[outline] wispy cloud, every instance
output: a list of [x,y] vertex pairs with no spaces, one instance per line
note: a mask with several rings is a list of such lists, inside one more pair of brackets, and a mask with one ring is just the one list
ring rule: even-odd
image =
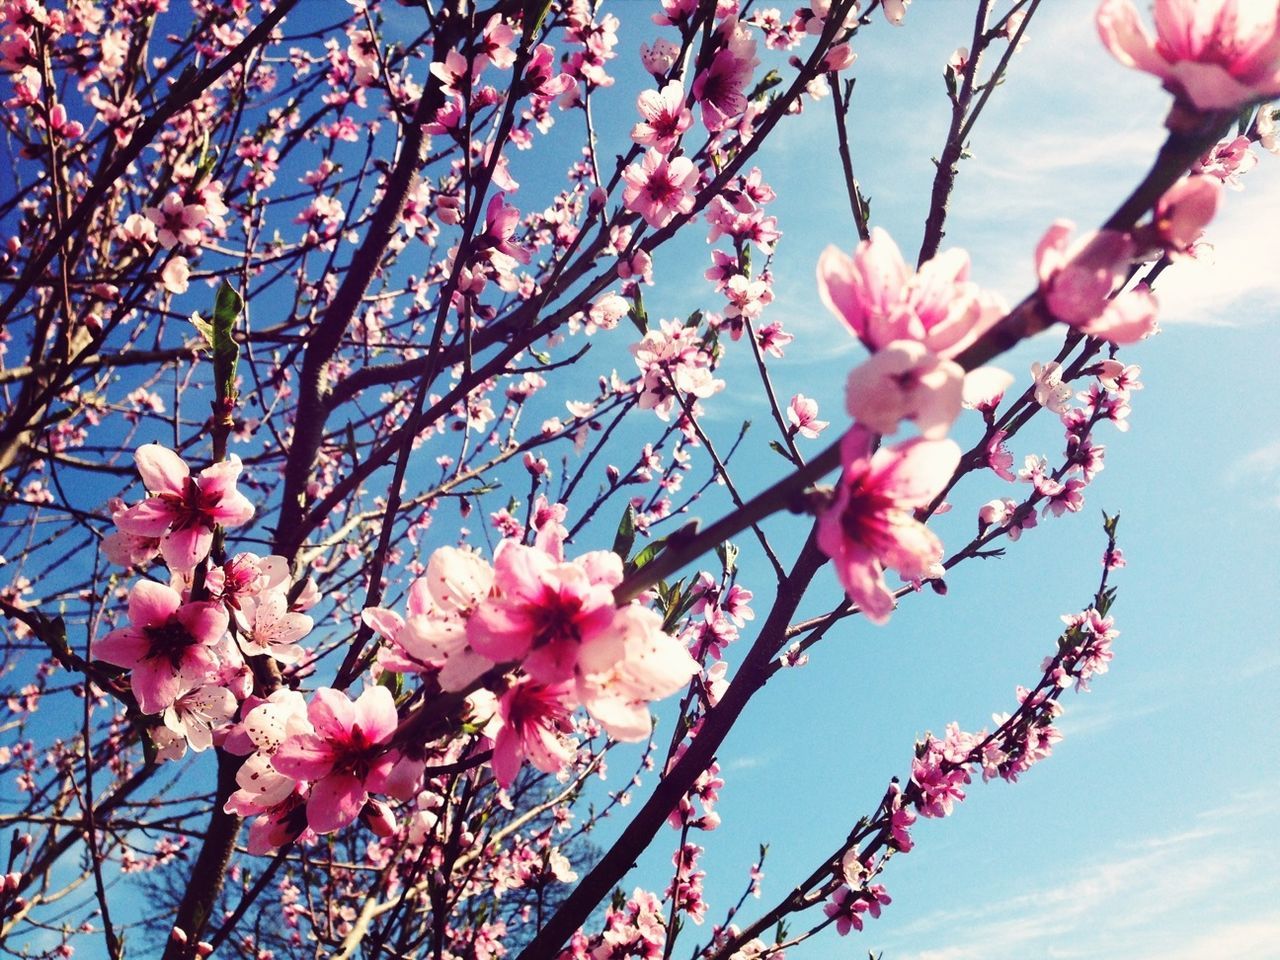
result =
[[1280,507],[1280,439],[1275,439],[1264,443],[1238,458],[1226,469],[1225,482],[1229,487],[1245,491],[1246,495],[1258,502]]
[[1122,957],[1126,960],[1202,960],[1207,957],[1230,957],[1234,960],[1274,960],[1280,956],[1280,910],[1264,895],[1254,905],[1219,895],[1226,888],[1239,890],[1238,879],[1248,876],[1255,891],[1275,890],[1280,878],[1273,851],[1258,843],[1277,805],[1264,799],[1274,794],[1275,783],[1268,789],[1239,794],[1223,807],[1208,810],[1183,829],[1143,839],[1112,856],[1058,874],[1053,882],[999,900],[961,904],[919,919],[876,945],[898,960],[1024,960],[1029,957],[1079,958]]

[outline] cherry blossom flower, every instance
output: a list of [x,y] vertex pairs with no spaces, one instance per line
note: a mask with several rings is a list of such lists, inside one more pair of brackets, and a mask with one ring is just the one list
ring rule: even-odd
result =
[[1056,414],[1061,415],[1067,412],[1073,393],[1071,386],[1063,383],[1061,366],[1058,362],[1052,361],[1046,364],[1032,363],[1031,370],[1034,385],[1033,394],[1036,403]]
[[182,692],[200,685],[218,664],[211,648],[227,630],[229,619],[221,604],[207,602],[183,603],[180,595],[171,587],[141,579],[131,589],[128,601],[129,626],[112,631],[94,644],[93,653],[99,659],[131,670],[130,685],[142,711],[149,714],[159,713],[172,705]]
[[245,654],[270,656],[282,663],[297,663],[303,659],[305,652],[298,642],[312,631],[315,622],[309,615],[290,611],[287,593],[283,590],[271,590],[241,601],[251,625],[248,635],[241,639],[241,647]]
[[204,684],[182,694],[163,711],[162,718],[165,726],[174,733],[185,738],[191,749],[198,753],[213,745],[213,732],[227,723],[234,714],[238,705],[235,695],[227,688],[214,684]]
[[941,359],[917,340],[899,340],[886,345],[849,374],[846,389],[846,406],[850,414],[860,423],[878,434],[893,434],[903,419],[915,421],[926,439],[942,439],[961,410],[964,370],[955,362]]
[[231,794],[224,806],[225,811],[247,817],[259,814],[283,802],[294,792],[296,780],[276,770],[270,761],[281,745],[292,736],[315,733],[308,718],[305,698],[297,691],[283,688],[272,693],[267,699],[252,706],[246,702],[243,721],[228,734],[224,747],[231,753],[250,755],[237,771],[237,790]]
[[817,268],[818,290],[825,305],[873,352],[897,340],[918,340],[939,357],[948,360],[964,350],[1006,312],[1002,303],[968,280],[969,258],[962,250],[946,251],[923,265],[917,273],[910,270],[893,240],[884,230],[875,227],[870,239],[859,244],[852,257],[829,245],[820,257]]
[[918,438],[872,453],[873,433],[855,425],[842,442],[843,472],[834,501],[819,518],[817,544],[834,561],[837,578],[867,618],[878,625],[886,622],[894,606],[893,595],[884,582],[884,569],[895,569],[907,580],[921,579],[931,575],[942,556],[942,544],[932,532],[912,515],[912,509],[926,505],[942,490],[959,463],[960,448],[950,440],[935,441]]
[[156,225],[158,242],[167,249],[177,246],[195,247],[199,245],[203,236],[201,228],[207,217],[207,208],[199,203],[187,203],[179,194],[171,192],[165,195],[159,207],[145,207],[143,213]]
[[1269,0],[1155,0],[1156,39],[1147,33],[1131,0],[1104,0],[1097,13],[1097,28],[1104,44],[1123,65],[1155,74],[1178,100],[1199,111],[1231,111],[1248,103],[1269,99],[1280,93],[1280,22],[1277,5]]
[[791,397],[786,413],[787,417],[793,431],[808,439],[816,439],[822,430],[828,426],[829,422],[818,419],[818,402],[801,394],[796,394]]
[[759,62],[755,41],[747,30],[732,16],[721,22],[714,36],[719,48],[708,66],[697,74],[693,84],[692,93],[701,106],[702,120],[708,131],[714,133],[726,128],[733,117],[740,115],[746,110],[748,103],[743,89],[750,81],[755,67]]
[[1053,317],[1086,333],[1120,344],[1133,343],[1155,332],[1157,304],[1149,288],[1141,283],[1131,290],[1111,296],[1126,278],[1128,267],[1137,252],[1131,235],[1115,231],[1105,230],[1083,236],[1073,244],[1068,241],[1074,227],[1069,221],[1056,221],[1037,246],[1036,263],[1044,305]]
[[692,212],[695,197],[688,191],[696,184],[699,175],[696,167],[688,157],[679,157],[668,160],[660,151],[650,148],[639,163],[630,165],[622,174],[627,185],[624,189],[624,204],[627,209],[640,214],[651,227],[663,228],[677,215]]
[[577,746],[569,735],[572,729],[568,684],[543,685],[525,677],[513,684],[500,698],[495,716],[498,726],[493,735],[494,745],[492,767],[499,785],[505,788],[513,783],[523,761],[527,758],[537,769],[550,773],[556,773],[572,760]]
[[582,648],[613,626],[615,612],[612,588],[622,579],[621,561],[616,554],[602,551],[588,554],[574,562],[561,562],[543,550],[507,540],[500,544],[494,556],[494,596],[479,605],[467,623],[467,635],[474,649],[495,662],[518,661],[537,682],[553,684],[574,678]]
[[215,526],[237,527],[251,520],[255,509],[235,487],[242,468],[237,455],[206,468],[193,478],[187,465],[175,452],[155,442],[140,446],[135,455],[135,461],[147,489],[153,496],[127,509],[114,519],[123,532],[137,536],[160,538],[160,550],[168,564],[178,571],[190,571],[210,553]]
[[394,767],[400,759],[399,751],[387,747],[399,724],[394,701],[388,688],[376,686],[366,689],[354,703],[343,692],[329,688],[317,689],[308,707],[308,718],[315,732],[295,734],[283,742],[272,757],[272,766],[279,772],[295,779],[312,781],[307,807],[307,823],[319,834],[331,833],[354,821],[371,793],[383,792]]
[[663,153],[670,153],[683,133],[693,124],[692,114],[684,104],[684,86],[679,80],[673,80],[659,91],[647,90],[638,95],[637,108],[643,119],[633,127],[631,135],[634,142],[646,146],[651,146]]

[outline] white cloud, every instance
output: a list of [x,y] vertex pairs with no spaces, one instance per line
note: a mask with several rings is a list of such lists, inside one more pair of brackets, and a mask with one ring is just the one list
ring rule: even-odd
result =
[[[1280,956],[1280,912],[1262,892],[1280,884],[1275,848],[1268,851],[1266,837],[1276,804],[1266,799],[1275,794],[1274,785],[1238,795],[1221,807],[1206,811],[1181,830],[1140,839],[1112,856],[1056,873],[1051,881],[1002,899],[960,903],[911,923],[876,944],[896,960],[1020,960],[1031,957],[1077,958],[1122,957],[1126,960],[1196,960],[1228,956],[1235,960],[1274,960]],[[1250,891],[1265,908],[1247,902]]]

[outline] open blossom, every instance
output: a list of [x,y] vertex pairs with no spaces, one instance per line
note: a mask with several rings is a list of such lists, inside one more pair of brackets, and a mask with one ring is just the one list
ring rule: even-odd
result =
[[927,504],[942,490],[960,461],[960,449],[953,441],[916,439],[871,453],[873,434],[855,425],[842,442],[843,471],[835,499],[819,519],[817,543],[833,561],[838,579],[869,620],[879,624],[886,622],[894,606],[893,595],[884,581],[884,570],[895,569],[907,580],[927,578],[942,558],[942,543],[925,525],[914,518],[912,510]]
[[1200,111],[1229,111],[1246,104],[1275,97],[1280,91],[1280,11],[1272,0],[1155,0],[1156,39],[1146,31],[1131,0],[1104,0],[1097,13],[1097,27],[1104,44],[1122,64],[1157,75],[1174,97]]
[[296,734],[284,742],[275,753],[271,763],[277,771],[295,779],[312,781],[307,807],[307,823],[319,834],[329,833],[348,825],[358,816],[370,793],[384,792],[401,754],[388,746],[399,722],[392,694],[386,687],[377,686],[366,689],[354,703],[338,689],[318,688],[308,708],[308,718],[315,732]]
[[653,410],[666,421],[676,401],[675,391],[697,398],[706,398],[724,388],[724,381],[714,377],[712,370],[713,359],[696,328],[687,326],[677,321],[661,320],[658,329],[649,329],[641,342],[629,347],[643,377],[636,388],[640,395],[639,407]]
[[157,443],[149,443],[140,447],[135,454],[135,462],[147,489],[153,496],[125,510],[113,519],[123,532],[137,536],[160,538],[160,550],[168,564],[178,571],[190,571],[210,553],[215,526],[236,527],[248,522],[254,514],[253,506],[235,487],[242,468],[239,458],[235,456],[206,468],[193,478],[187,465],[176,453]]
[[519,661],[530,676],[542,683],[552,684],[574,678],[582,648],[612,628],[615,612],[612,588],[622,580],[621,562],[615,553],[597,551],[572,562],[562,562],[544,550],[505,540],[495,553],[494,570],[495,595],[479,606],[467,623],[467,637],[478,652],[496,662]]
[[297,643],[311,632],[315,623],[310,616],[290,610],[287,594],[282,588],[263,592],[255,597],[241,599],[240,603],[251,626],[247,636],[241,638],[241,647],[247,655],[268,655],[283,663],[296,663],[303,659],[305,650]]
[[846,405],[849,412],[859,423],[878,434],[893,434],[904,418],[916,422],[923,436],[929,439],[942,439],[961,410],[964,378],[964,370],[953,361],[941,359],[917,340],[899,340],[886,345],[850,373],[846,389]]
[[185,738],[191,749],[197,752],[203,751],[213,744],[213,731],[225,725],[235,712],[238,704],[235,695],[228,689],[216,684],[204,684],[183,694],[164,710],[162,717],[165,726],[174,733]]
[[622,173],[627,185],[624,189],[624,204],[627,209],[641,215],[649,225],[655,228],[665,227],[676,215],[693,211],[694,197],[689,191],[697,182],[699,171],[688,157],[679,157],[669,160],[658,149],[647,150],[640,164],[632,164]]
[[177,246],[196,247],[202,240],[202,227],[209,215],[206,206],[200,203],[186,203],[178,193],[168,193],[162,200],[159,207],[145,207],[144,213],[157,229],[157,238],[161,245],[167,249]]
[[169,586],[141,579],[131,589],[128,601],[129,626],[112,631],[94,645],[94,656],[106,662],[130,669],[130,684],[141,710],[148,714],[158,713],[172,705],[181,694],[201,684],[218,663],[212,648],[227,630],[229,618],[220,604],[207,602],[183,603],[180,595]]
[[829,422],[818,419],[818,402],[801,394],[792,395],[791,400],[786,412],[787,418],[793,430],[807,439],[816,439],[821,431],[828,426]]
[[493,665],[493,661],[476,652],[467,639],[467,621],[479,604],[488,597],[494,582],[494,570],[479,554],[453,547],[441,547],[429,559],[425,576],[416,578],[409,590],[406,618],[386,608],[367,608],[362,615],[364,621],[392,644],[379,653],[379,661],[385,668],[401,672],[421,672],[429,668],[440,668],[438,680],[444,691],[460,690]]
[[959,354],[1005,313],[1004,304],[968,280],[969,258],[962,250],[944,252],[913,272],[904,261],[898,247],[884,230],[875,228],[870,239],[859,244],[852,257],[829,245],[820,257],[817,268],[818,289],[823,302],[873,352],[897,340],[917,340],[945,360]]
[[1069,239],[1075,225],[1067,221],[1057,221],[1048,230],[1036,249],[1036,267],[1040,283],[1040,292],[1048,312],[1055,318],[1088,334],[1120,344],[1133,343],[1156,331],[1157,303],[1149,288],[1141,284],[1130,290],[1111,296],[1125,280],[1136,251],[1133,239],[1127,233],[1105,230],[1086,235],[1073,243]]
[[637,144],[651,146],[664,153],[668,153],[674,148],[680,137],[693,123],[692,115],[684,103],[684,89],[681,81],[673,80],[659,91],[647,90],[640,93],[637,99],[637,108],[644,119],[633,127],[631,137]]
[[724,20],[717,29],[714,41],[720,46],[709,65],[696,76],[691,91],[701,106],[703,123],[712,134],[725,129],[733,118],[743,113],[748,106],[744,89],[751,79],[755,67],[759,62],[754,38],[733,16]]
[[513,783],[522,763],[527,758],[537,769],[550,773],[558,772],[572,759],[576,751],[576,743],[571,736],[572,725],[568,683],[546,686],[525,678],[513,684],[498,701],[495,717],[487,731],[496,727],[492,735],[494,742],[492,765],[498,784],[505,788]]
[[285,801],[294,793],[296,780],[272,767],[271,759],[282,744],[292,736],[315,733],[307,715],[307,705],[302,693],[283,687],[252,707],[247,702],[242,722],[228,736],[225,746],[230,753],[250,755],[237,771],[236,780],[239,789],[232,793],[224,806],[225,811],[243,816],[259,814]]

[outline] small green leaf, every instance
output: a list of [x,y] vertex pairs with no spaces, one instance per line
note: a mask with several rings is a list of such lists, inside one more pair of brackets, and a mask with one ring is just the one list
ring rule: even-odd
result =
[[634,506],[629,502],[621,519],[616,532],[612,550],[617,555],[625,562],[634,544],[636,535],[636,528],[635,524],[636,514]]
[[217,291],[210,341],[212,347],[216,381],[220,397],[234,398],[236,371],[239,355],[239,348],[233,337],[236,324],[243,307],[243,300],[237,291],[228,283],[224,281]]
[[638,286],[637,287],[634,294],[632,303],[628,311],[628,316],[631,321],[637,328],[642,335],[647,334],[648,328],[647,313],[643,302],[643,298]]

